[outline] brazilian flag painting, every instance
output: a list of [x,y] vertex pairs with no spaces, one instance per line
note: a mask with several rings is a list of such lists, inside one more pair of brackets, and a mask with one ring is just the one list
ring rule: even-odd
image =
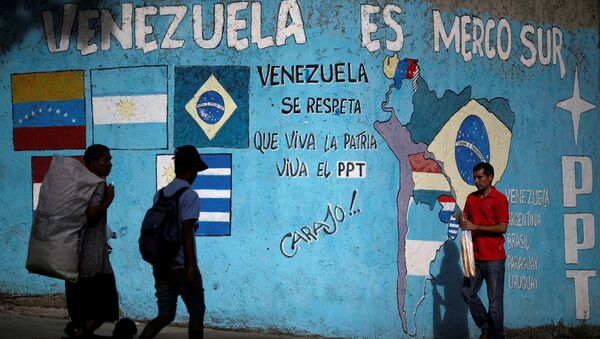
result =
[[249,80],[250,68],[246,66],[183,66],[175,68],[174,147],[189,144],[197,147],[244,148],[249,148]]

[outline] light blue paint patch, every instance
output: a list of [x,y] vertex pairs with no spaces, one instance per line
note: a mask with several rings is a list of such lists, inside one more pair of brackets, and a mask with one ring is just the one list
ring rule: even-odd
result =
[[439,218],[439,212],[441,209],[441,204],[436,204],[434,208],[430,209],[429,205],[422,203],[421,204],[413,203],[409,206],[408,219],[409,230],[407,235],[407,239],[414,240],[437,241],[445,241],[447,238],[447,224],[441,222]]
[[137,67],[91,70],[91,89],[93,97],[114,96],[141,95],[163,94],[167,93],[167,66],[150,66],[146,67]]
[[100,143],[105,145],[110,148],[119,149],[163,149],[167,147],[166,124],[162,123],[135,123],[131,124],[120,124],[94,125],[94,143]]

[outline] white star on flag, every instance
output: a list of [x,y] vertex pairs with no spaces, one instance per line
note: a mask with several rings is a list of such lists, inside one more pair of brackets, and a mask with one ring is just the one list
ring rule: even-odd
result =
[[573,126],[573,130],[575,143],[577,146],[578,140],[578,135],[579,123],[581,114],[593,109],[597,107],[589,102],[581,98],[580,94],[578,76],[578,70],[576,66],[573,93],[572,97],[557,103],[556,106],[569,112],[572,114]]

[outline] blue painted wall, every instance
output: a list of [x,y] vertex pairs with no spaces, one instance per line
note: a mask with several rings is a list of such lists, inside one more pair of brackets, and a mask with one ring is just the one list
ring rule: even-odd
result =
[[[493,159],[506,158],[497,188],[508,196],[512,213],[505,244],[508,253],[505,298],[505,325],[511,328],[557,323],[600,325],[600,287],[597,213],[600,190],[598,186],[600,106],[597,2],[536,2],[547,15],[530,12],[525,8],[485,2],[472,8],[456,7],[452,1],[397,1],[367,5],[357,1],[297,1],[230,2],[223,4],[225,20],[220,19],[213,2],[176,2],[151,5],[133,2],[132,30],[119,42],[111,35],[110,45],[102,45],[101,9],[110,12],[119,26],[129,6],[100,1],[65,7],[62,3],[9,7],[2,11],[0,98],[0,232],[1,293],[38,295],[63,292],[63,281],[30,274],[24,268],[33,209],[32,156],[81,155],[84,150],[15,150],[14,75],[79,69],[84,75],[86,146],[95,142],[94,72],[100,69],[166,65],[167,102],[165,130],[168,142],[146,142],[144,134],[113,131],[121,146],[131,137],[131,147],[112,151],[114,167],[108,180],[115,183],[116,198],[109,211],[108,223],[120,235],[110,243],[122,310],[127,316],[146,320],[156,313],[151,267],[139,255],[137,242],[141,220],[165,171],[157,163],[157,155],[170,154],[179,143],[194,143],[203,154],[232,154],[230,235],[196,237],[207,302],[206,322],[209,326],[279,331],[330,336],[393,338],[414,335],[429,337],[443,332],[474,336],[478,333],[459,294],[462,277],[458,240],[448,239],[448,224],[440,221],[437,194],[432,201],[416,199],[418,189],[450,193],[460,203],[468,186],[452,176],[451,166],[461,165],[454,155],[456,141],[443,135],[444,128],[459,128],[461,114],[489,115],[491,122],[501,122],[506,130],[486,124]],[[185,104],[204,83],[184,78],[188,69],[200,74],[211,67],[238,107],[212,140],[186,111]],[[225,27],[221,41],[205,49],[194,40],[193,5],[201,5],[205,39],[211,39],[214,15]],[[421,179],[407,157],[426,151],[439,165],[442,182]],[[414,59],[419,73],[386,75],[387,58]],[[322,114],[309,113],[308,104],[319,98],[346,99],[345,106]],[[71,7],[76,18],[65,51],[57,51],[63,16]],[[145,37],[137,35],[141,8],[156,12],[144,21],[154,31]],[[546,66],[539,60],[538,39],[542,36],[543,58],[548,55],[546,32],[550,32],[552,50]],[[56,44],[52,45],[42,14],[53,18]],[[320,76],[310,65],[321,65],[326,78],[337,68],[339,79],[330,82]],[[475,53],[471,38],[482,35],[481,55]],[[251,28],[259,29],[266,47],[252,38]],[[281,83],[282,67],[298,76]],[[263,14],[252,23],[251,6],[259,6]],[[144,52],[141,45],[157,40],[156,49]],[[186,321],[185,308],[180,304],[178,320]],[[297,96],[298,113],[287,113]],[[175,28],[170,44],[165,42],[169,27]],[[185,13],[180,23],[167,13]],[[532,46],[538,56],[530,66]],[[268,79],[268,69],[280,75]],[[472,29],[481,20],[483,30]],[[278,29],[277,14],[284,14]],[[290,144],[297,132],[298,144]],[[451,41],[453,24],[457,34]]]

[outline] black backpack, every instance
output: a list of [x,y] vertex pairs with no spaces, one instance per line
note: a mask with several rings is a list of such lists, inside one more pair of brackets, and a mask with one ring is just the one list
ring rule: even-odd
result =
[[179,217],[179,197],[190,187],[182,187],[175,194],[166,198],[162,188],[159,192],[159,197],[150,209],[146,213],[142,224],[139,242],[140,251],[143,259],[154,266],[164,266],[169,264],[174,260],[180,249],[182,243],[181,232],[181,227]]

